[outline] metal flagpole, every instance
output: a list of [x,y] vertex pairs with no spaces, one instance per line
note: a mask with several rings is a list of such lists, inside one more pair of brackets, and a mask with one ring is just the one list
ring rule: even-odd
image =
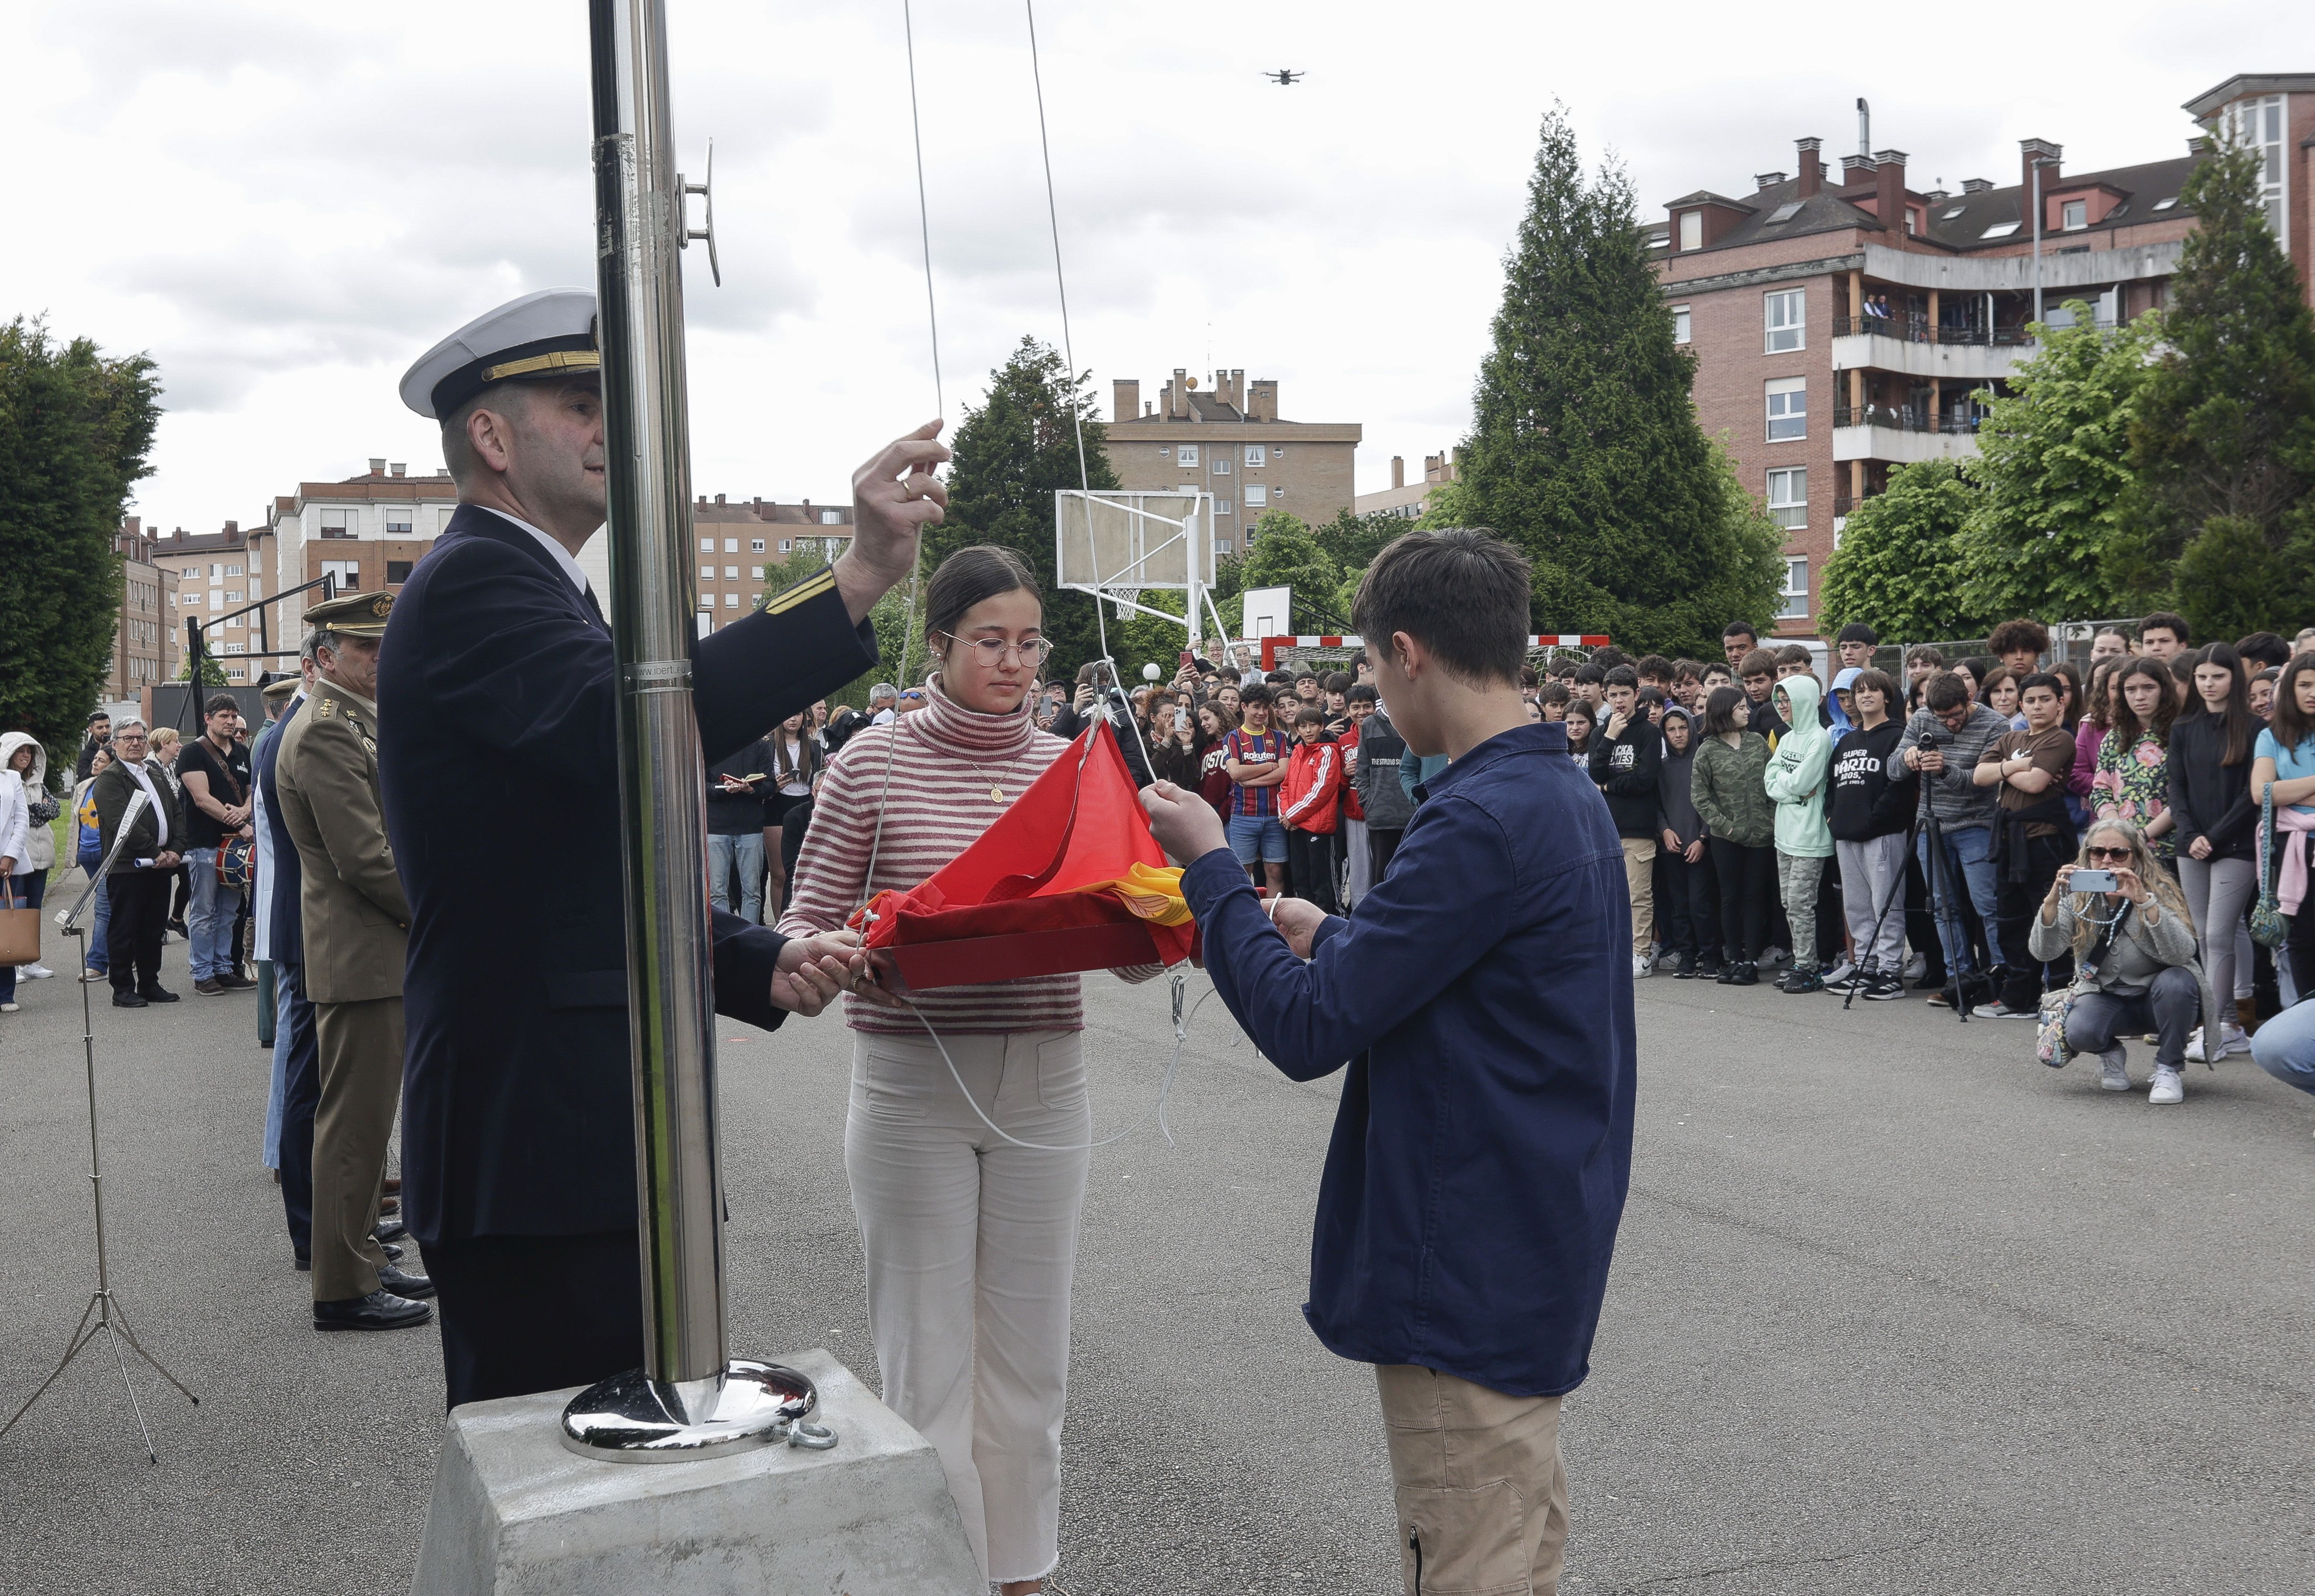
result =
[[563,1414],[564,1444],[586,1455],[630,1461],[674,1461],[785,1439],[798,1445],[833,1445],[833,1435],[804,1422],[818,1404],[812,1383],[793,1370],[726,1356],[716,1107],[714,1098],[711,918],[703,883],[704,768],[690,688],[694,613],[680,250],[688,235],[683,182],[674,168],[664,13],[660,0],[590,0],[602,401],[605,413],[610,606],[619,678],[617,723],[646,1364],[581,1392]]

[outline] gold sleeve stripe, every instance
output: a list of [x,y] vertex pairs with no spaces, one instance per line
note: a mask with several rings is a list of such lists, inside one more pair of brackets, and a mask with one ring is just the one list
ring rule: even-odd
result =
[[565,369],[599,369],[600,363],[599,352],[593,350],[564,350],[549,352],[487,368],[481,374],[483,382],[493,382],[548,370]]
[[773,597],[765,606],[763,614],[776,615],[796,607],[823,594],[833,590],[835,586],[832,567],[824,567],[819,573]]

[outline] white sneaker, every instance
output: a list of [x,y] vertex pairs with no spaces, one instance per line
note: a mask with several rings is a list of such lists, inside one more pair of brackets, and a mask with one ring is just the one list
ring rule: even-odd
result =
[[[2248,1053],[2250,1050],[2247,1034],[2239,1025],[2222,1023],[2221,1029],[2220,1057],[2239,1053]],[[2206,1062],[2204,1042],[2204,1028],[2197,1026],[2187,1046],[2186,1056],[2189,1062]]]
[[1647,978],[1652,972],[1652,963],[1645,954],[1634,954],[1632,961],[1632,972],[1635,980]]
[[1851,960],[1843,959],[1832,969],[1823,973],[1823,979],[1828,989],[1845,988],[1857,975],[1857,967]]
[[2099,1084],[2102,1089],[2112,1092],[2126,1092],[2132,1088],[2127,1068],[2127,1055],[2124,1048],[2118,1044],[2098,1055],[2101,1066]]
[[1913,953],[1907,959],[1902,971],[1902,979],[1909,984],[1920,980],[1926,973],[1928,966],[1925,953]]
[[2148,1101],[2152,1105],[2178,1104],[2183,1102],[2183,1083],[2179,1072],[2173,1068],[2158,1065],[2154,1073]]
[[20,1006],[13,1001],[0,1003],[0,1014],[11,1014],[19,1012]]
[[20,979],[36,980],[53,978],[55,971],[36,962],[18,966],[17,972]]

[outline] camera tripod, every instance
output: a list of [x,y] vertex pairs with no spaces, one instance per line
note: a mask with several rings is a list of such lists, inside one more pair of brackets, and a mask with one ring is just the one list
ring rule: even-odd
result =
[[[1925,838],[1929,844],[1927,876],[1932,917],[1942,948],[1944,925],[1936,913],[1941,904],[1951,908],[1956,930],[1961,929],[1958,904],[1952,903],[1941,891],[1952,871],[1943,847],[1942,829],[1934,812],[1929,774],[1918,772],[1916,778],[1921,783],[1920,799],[1906,835],[1905,857],[1912,858],[1917,838]],[[1886,918],[1904,890],[1904,874],[1902,868],[1896,873],[1877,914],[1857,976],[1842,1003],[1845,1011],[1852,1005],[1858,993],[1879,971],[1876,949]],[[1967,984],[1963,972],[1949,962],[1948,975],[1954,983],[1957,1020],[1965,1024],[1970,1019]],[[1949,738],[1934,732],[1925,733],[1920,747],[1940,748]],[[1893,972],[1902,978],[1902,960],[1899,971]]]
[[[122,1349],[124,1344],[196,1406],[200,1400],[136,1340],[110,1279],[100,1160],[90,989],[93,982],[80,981],[83,998],[84,1069],[89,1113],[92,1193],[94,1208],[96,1251],[96,1283],[82,1318],[57,1367],[0,1430],[0,1437],[14,1427],[80,1354],[102,1336],[112,1352],[152,1464],[157,1467],[157,1455]],[[84,975],[87,970],[85,927],[75,923],[95,891],[103,890],[112,859],[109,855],[91,887],[71,911],[59,916],[65,936],[81,939],[82,950],[75,967]],[[136,794],[120,826],[113,854],[118,855],[143,802],[142,793]]]

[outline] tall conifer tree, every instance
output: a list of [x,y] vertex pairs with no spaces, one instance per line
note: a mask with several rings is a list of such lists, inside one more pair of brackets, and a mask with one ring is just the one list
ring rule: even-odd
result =
[[1738,618],[1765,629],[1782,584],[1781,536],[1749,493],[1733,493],[1691,403],[1694,358],[1680,346],[1645,245],[1628,176],[1611,164],[1587,182],[1564,110],[1546,116],[1525,217],[1506,264],[1504,292],[1475,393],[1475,422],[1452,501],[1468,524],[1488,527],[1521,546],[1535,563],[1533,620],[1543,630],[1608,632],[1628,649],[1713,656],[1724,625]]

